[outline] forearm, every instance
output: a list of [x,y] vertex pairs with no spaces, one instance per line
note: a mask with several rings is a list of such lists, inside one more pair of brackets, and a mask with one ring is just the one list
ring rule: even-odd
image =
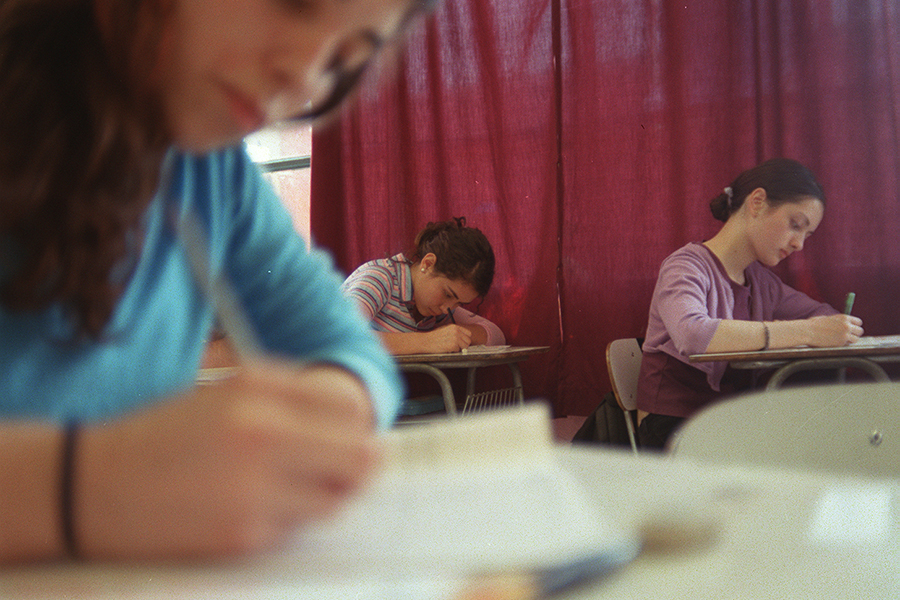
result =
[[61,459],[62,433],[55,427],[32,424],[5,424],[0,427],[0,516],[0,565],[24,561],[47,560],[62,555],[59,477]]
[[427,352],[425,345],[426,340],[421,332],[377,332],[386,348],[393,355],[402,355],[422,353]]
[[501,345],[506,343],[506,339],[501,329],[495,324],[489,320],[463,308],[457,308],[453,313],[455,324],[466,327],[473,334],[472,344]]
[[471,345],[483,345],[487,343],[488,339],[488,334],[486,330],[482,325],[460,325],[469,330],[472,336],[471,341]]
[[456,352],[473,344],[471,332],[466,326],[458,325],[447,325],[427,332],[379,332],[385,345],[392,354],[396,355],[415,354],[420,353],[427,354]]
[[769,332],[769,349],[789,348],[801,346],[811,346],[815,345],[813,338],[813,330],[809,319],[802,319],[798,320],[772,321],[766,322]]
[[[771,349],[788,348],[811,344],[811,330],[807,320],[776,321],[759,322],[755,321],[723,320],[719,324],[706,352],[752,351],[766,348]],[[768,328],[768,341],[766,332]]]

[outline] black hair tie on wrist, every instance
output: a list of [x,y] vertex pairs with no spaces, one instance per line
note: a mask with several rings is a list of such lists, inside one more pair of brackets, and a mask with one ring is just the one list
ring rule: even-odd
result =
[[80,427],[78,421],[73,419],[67,422],[64,427],[60,477],[60,514],[63,546],[67,555],[72,558],[77,558],[78,554],[74,525],[74,497],[76,444]]

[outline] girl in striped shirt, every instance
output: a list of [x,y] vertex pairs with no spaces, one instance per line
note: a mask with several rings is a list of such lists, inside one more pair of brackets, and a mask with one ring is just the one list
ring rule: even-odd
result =
[[355,300],[365,316],[379,333],[388,350],[394,354],[443,353],[459,351],[472,345],[503,345],[506,337],[495,324],[461,307],[487,294],[493,280],[495,261],[491,245],[479,229],[466,226],[465,218],[455,218],[446,221],[430,223],[417,235],[412,250],[389,258],[369,261],[355,270],[343,283],[343,292]]

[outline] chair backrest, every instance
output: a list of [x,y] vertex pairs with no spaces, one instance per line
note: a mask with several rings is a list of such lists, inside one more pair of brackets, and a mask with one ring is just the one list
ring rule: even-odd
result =
[[606,353],[607,366],[614,396],[622,409],[628,411],[636,410],[636,396],[642,353],[640,346],[636,338],[624,338],[611,341],[607,346]]
[[755,393],[711,405],[689,419],[671,440],[670,448],[675,455],[720,462],[816,469],[835,473],[874,476],[900,477],[900,383],[878,383],[828,384]]

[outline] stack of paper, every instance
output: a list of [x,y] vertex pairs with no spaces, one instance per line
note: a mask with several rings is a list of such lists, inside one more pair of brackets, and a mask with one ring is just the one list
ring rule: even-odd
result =
[[532,403],[390,432],[387,436],[390,459],[382,476],[334,521],[302,532],[296,540],[297,555],[310,562],[358,572],[391,573],[399,577],[440,573],[462,575],[542,571],[587,560],[596,570],[610,569],[634,558],[640,547],[635,533],[615,526],[613,519],[591,503],[582,489],[554,460],[549,414],[544,404]]

